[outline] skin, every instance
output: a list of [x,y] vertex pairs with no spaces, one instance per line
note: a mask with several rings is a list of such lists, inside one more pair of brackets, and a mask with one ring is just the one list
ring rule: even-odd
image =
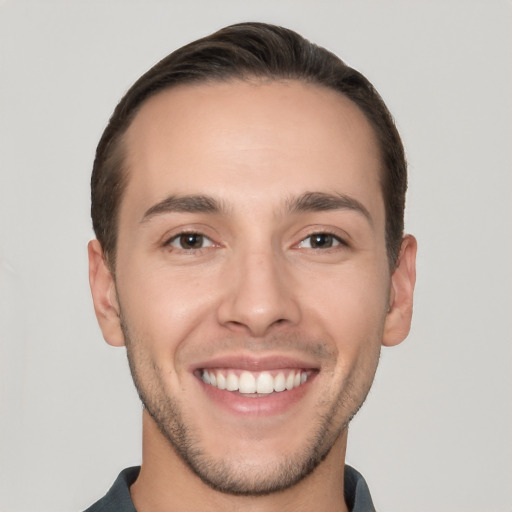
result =
[[[130,490],[138,512],[166,510],[347,511],[343,496],[343,469],[348,423],[365,399],[374,376],[382,344],[390,346],[402,342],[410,328],[415,271],[416,240],[406,235],[394,273],[390,274],[385,245],[385,215],[380,183],[380,156],[372,128],[356,106],[337,92],[297,82],[235,82],[179,87],[160,93],[145,103],[129,128],[125,142],[129,179],[120,210],[115,281],[97,240],[89,243],[90,281],[96,313],[107,343],[127,347],[133,375],[147,408],[143,415],[143,462],[140,476]],[[213,399],[195,370],[219,358],[250,364],[254,370],[285,357],[310,366],[312,376],[293,400],[284,397],[277,405],[266,397],[232,400],[233,394],[224,390],[221,400]],[[214,200],[219,208],[211,212],[194,204],[193,211],[176,211],[177,203],[165,199],[201,195]],[[344,197],[329,209],[305,198]],[[180,444],[184,432],[198,454],[193,462]],[[195,248],[184,248],[182,232],[195,234]],[[304,469],[313,459],[317,469]],[[266,413],[265,404],[274,403]],[[280,491],[268,492],[272,485]]]

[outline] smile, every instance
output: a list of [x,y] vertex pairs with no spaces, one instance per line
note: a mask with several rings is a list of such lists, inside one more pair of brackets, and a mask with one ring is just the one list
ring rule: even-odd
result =
[[247,394],[267,395],[276,392],[290,391],[301,386],[308,380],[309,372],[305,370],[297,369],[287,369],[268,371],[256,372],[219,369],[204,369],[200,371],[200,377],[203,382],[218,389]]

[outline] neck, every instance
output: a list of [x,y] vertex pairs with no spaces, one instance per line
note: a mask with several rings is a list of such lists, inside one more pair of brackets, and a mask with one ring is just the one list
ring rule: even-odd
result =
[[319,510],[326,512],[348,512],[344,499],[343,479],[344,475],[344,464],[347,436],[346,430],[337,440],[328,455],[312,473],[291,488],[286,490],[262,496],[239,496],[226,494],[213,489],[206,484],[187,466],[162,434],[148,413],[143,411],[143,461],[138,479],[131,487],[130,492],[137,512],[161,512],[170,510],[196,512],[207,510],[214,512],[218,511],[231,512],[242,510],[249,512],[315,512]]

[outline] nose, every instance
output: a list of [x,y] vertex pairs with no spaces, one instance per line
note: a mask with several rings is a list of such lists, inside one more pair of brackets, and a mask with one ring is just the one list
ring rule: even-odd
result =
[[299,322],[301,314],[298,302],[294,294],[294,282],[293,277],[284,264],[269,250],[268,252],[250,253],[242,255],[231,262],[226,272],[223,299],[218,309],[218,322],[232,330],[245,331],[253,337],[263,337],[277,326],[295,325]]

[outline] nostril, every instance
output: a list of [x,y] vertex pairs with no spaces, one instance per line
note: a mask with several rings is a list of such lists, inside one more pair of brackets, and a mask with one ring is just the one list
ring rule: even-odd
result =
[[277,286],[276,278],[271,280],[259,275],[257,279],[252,272],[249,277],[234,284],[232,288],[228,287],[219,303],[217,311],[217,318],[220,324],[240,332],[241,329],[247,330],[248,334],[257,338],[266,335],[270,328],[284,327],[289,324],[295,324],[300,321],[300,309],[298,303],[289,289],[283,286]]

